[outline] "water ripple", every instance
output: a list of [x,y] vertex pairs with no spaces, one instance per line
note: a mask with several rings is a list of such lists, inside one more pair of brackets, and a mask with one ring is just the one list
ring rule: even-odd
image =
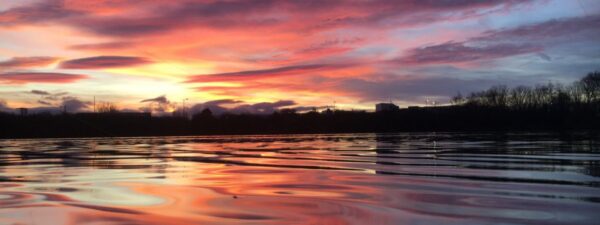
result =
[[600,138],[587,134],[522,133],[518,134],[407,133],[399,134],[281,135],[173,137],[0,140],[0,224],[293,224],[596,224],[600,216]]

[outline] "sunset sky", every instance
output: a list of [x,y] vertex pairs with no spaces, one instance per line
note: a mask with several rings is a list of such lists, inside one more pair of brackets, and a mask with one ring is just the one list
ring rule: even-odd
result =
[[112,102],[121,110],[171,111],[181,105],[182,100],[187,98],[186,106],[210,106],[250,111],[292,107],[324,106],[333,104],[344,109],[372,109],[374,103],[391,100],[402,106],[426,104],[427,99],[443,103],[459,91],[465,93],[500,84],[511,86],[555,82],[570,83],[595,70],[600,70],[600,0],[438,0],[368,1],[304,0],[295,1],[253,0],[234,1],[172,0],[0,0],[0,110],[21,107],[48,109],[66,104],[74,111],[92,111],[92,100]]

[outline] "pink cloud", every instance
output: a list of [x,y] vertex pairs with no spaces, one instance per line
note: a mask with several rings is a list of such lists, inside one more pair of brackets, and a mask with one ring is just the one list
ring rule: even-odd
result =
[[347,67],[347,65],[340,65],[318,64],[312,64],[308,65],[298,65],[274,68],[269,69],[257,70],[240,71],[236,72],[213,74],[209,74],[199,75],[190,76],[186,82],[190,83],[201,82],[235,81],[251,79],[274,77],[290,75],[304,74],[306,73],[327,70],[332,70]]
[[13,72],[11,73],[4,73],[0,74],[0,83],[9,84],[16,84],[39,83],[55,83],[59,84],[66,83],[72,83],[89,77],[86,75],[76,74],[56,73],[34,72]]
[[56,22],[76,27],[96,34],[112,36],[136,36],[157,33],[162,33],[173,30],[201,27],[223,29],[251,27],[255,28],[279,26],[284,26],[292,30],[327,30],[342,26],[359,26],[372,27],[410,25],[435,22],[449,19],[476,16],[484,9],[502,7],[506,8],[530,2],[532,0],[499,0],[477,1],[462,0],[448,1],[426,1],[420,0],[388,1],[384,0],[374,1],[347,0],[315,1],[311,0],[303,1],[254,0],[222,1],[154,1],[149,5],[140,4],[134,1],[88,1],[84,4],[73,1],[50,0],[9,9],[0,13],[0,24],[10,25],[27,24],[46,22]]

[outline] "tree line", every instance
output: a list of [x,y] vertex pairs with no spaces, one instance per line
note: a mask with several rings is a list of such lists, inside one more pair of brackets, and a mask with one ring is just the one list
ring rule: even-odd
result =
[[552,107],[571,107],[578,106],[597,107],[600,100],[600,72],[591,72],[578,81],[566,86],[564,85],[551,83],[540,85],[534,87],[524,86],[519,86],[512,88],[502,85],[492,87],[486,90],[472,93],[466,97],[459,93],[453,97],[451,102],[456,105],[471,105],[485,107],[503,107],[518,110],[528,110]]
[[214,115],[208,107],[190,119],[183,117],[153,117],[149,115],[118,113],[113,104],[98,104],[97,113],[72,114],[66,113],[58,115],[46,114],[39,114],[24,116],[14,114],[0,113],[0,138],[70,137],[115,136],[202,135],[223,134],[274,134],[307,133],[393,132],[434,131],[562,131],[600,131],[600,72],[592,72],[573,84],[563,85],[551,83],[532,87],[522,86],[511,88],[504,86],[495,86],[483,91],[474,92],[464,97],[460,94],[453,97],[451,105],[430,107],[412,107],[391,111],[379,112],[328,110],[322,112],[312,111],[305,113],[299,113],[289,109],[277,111],[269,115],[241,114],[230,114]]

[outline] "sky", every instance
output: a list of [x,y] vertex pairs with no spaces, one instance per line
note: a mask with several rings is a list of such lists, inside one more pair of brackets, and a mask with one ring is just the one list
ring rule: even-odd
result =
[[424,105],[434,101],[444,105],[457,92],[466,93],[485,89],[495,85],[532,85],[552,82],[569,83],[577,80],[589,72],[600,69],[600,0],[367,0],[305,0],[291,1],[269,0],[233,0],[227,1],[185,0],[0,0],[0,111],[23,107],[39,110],[50,110],[67,105],[70,111],[93,111],[93,101],[114,103],[122,111],[149,111],[166,114],[184,105],[194,110],[211,107],[221,111],[268,112],[283,108],[302,109],[335,105],[342,109],[373,109],[374,103],[391,101],[401,106]]

